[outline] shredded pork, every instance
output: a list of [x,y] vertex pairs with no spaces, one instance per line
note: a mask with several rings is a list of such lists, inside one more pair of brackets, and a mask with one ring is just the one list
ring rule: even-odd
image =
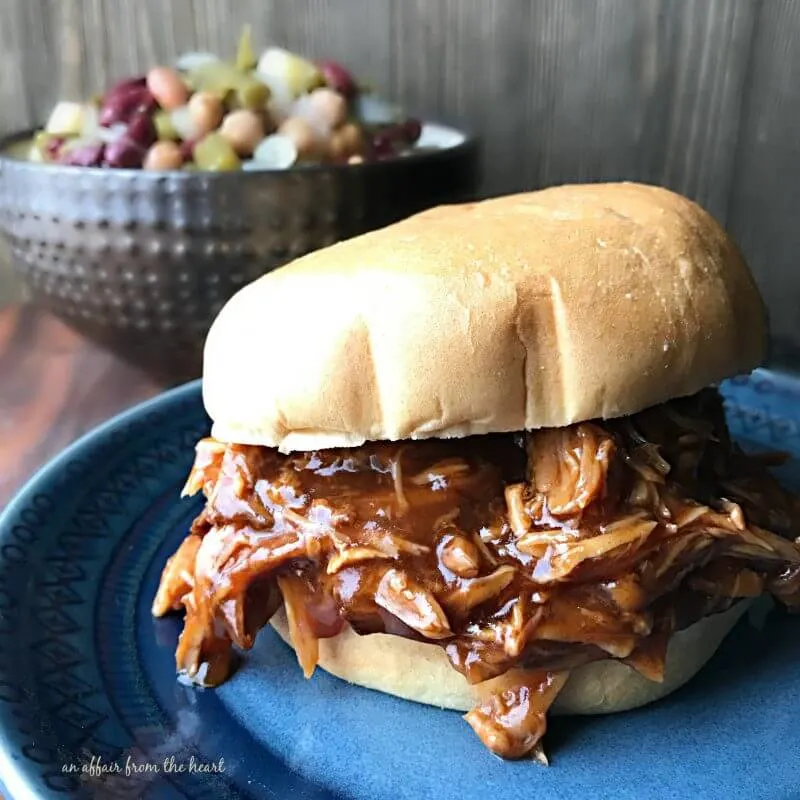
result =
[[543,756],[541,745],[546,713],[573,668],[593,660],[619,658],[651,680],[662,681],[667,644],[673,632],[767,590],[792,609],[800,608],[800,545],[791,537],[800,527],[800,504],[769,475],[763,460],[747,456],[729,441],[719,396],[711,390],[625,418],[516,435],[474,437],[466,440],[373,444],[352,450],[333,450],[283,456],[270,449],[201,440],[185,493],[204,492],[208,502],[186,539],[166,565],[153,606],[155,616],[183,608],[187,616],[176,654],[178,671],[199,684],[216,685],[229,675],[233,645],[245,650],[283,602],[299,662],[308,677],[317,665],[319,639],[334,636],[347,624],[362,634],[385,632],[443,646],[454,668],[479,687],[480,702],[465,718],[488,747],[503,757]]

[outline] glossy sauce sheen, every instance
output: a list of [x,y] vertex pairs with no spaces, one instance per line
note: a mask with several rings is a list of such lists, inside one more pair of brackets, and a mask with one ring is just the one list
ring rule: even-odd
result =
[[536,432],[417,442],[373,443],[358,448],[283,455],[267,448],[201,441],[187,491],[203,490],[209,501],[184,544],[165,569],[153,613],[185,607],[188,615],[176,656],[179,670],[202,683],[217,684],[228,673],[231,642],[246,649],[283,599],[299,660],[309,675],[317,662],[317,639],[336,635],[346,621],[361,634],[383,632],[441,645],[452,663],[472,683],[519,676],[501,691],[529,709],[515,711],[497,694],[466,717],[484,741],[502,754],[516,757],[534,748],[544,730],[544,713],[573,667],[599,658],[620,658],[653,680],[661,679],[670,633],[766,589],[794,608],[800,604],[800,549],[790,540],[800,518],[797,500],[783,490],[759,462],[743,455],[728,440],[718,395],[706,392],[620,420]]
[[[417,546],[410,552],[400,550],[390,564],[401,565],[436,595],[463,584],[463,580],[439,561],[440,546],[465,531],[504,530],[504,486],[524,478],[526,459],[522,438],[508,435],[462,440],[420,442],[411,444],[374,444],[353,450],[331,450],[287,457],[265,448],[230,446],[227,457],[235,463],[234,471],[262,476],[254,482],[253,493],[268,514],[253,513],[253,496],[240,498],[233,492],[219,491],[208,515],[209,520],[246,524],[256,541],[260,530],[273,535],[295,527],[283,516],[287,507],[326,529],[333,526],[345,546],[375,546],[388,552],[397,551],[396,542]],[[307,582],[309,608],[318,636],[325,637],[340,629],[342,616],[360,633],[385,631],[419,639],[415,631],[373,605],[372,599],[388,562],[382,559],[356,563],[331,575],[321,574],[314,561],[296,562],[290,567]],[[499,563],[520,563],[513,555],[495,550],[492,557]],[[454,634],[479,616],[451,621]],[[331,597],[343,613],[332,623]]]

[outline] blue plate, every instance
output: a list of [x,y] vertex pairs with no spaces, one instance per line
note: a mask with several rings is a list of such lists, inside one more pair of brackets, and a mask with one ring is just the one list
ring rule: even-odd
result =
[[[349,685],[320,672],[305,682],[292,652],[268,628],[234,677],[217,690],[196,690],[175,680],[173,654],[181,620],[154,620],[148,611],[164,561],[182,539],[202,501],[180,501],[177,494],[191,464],[194,441],[208,430],[197,383],[170,392],[115,419],[73,445],[32,480],[0,518],[0,777],[10,797],[180,798],[442,798],[615,798],[800,798],[800,621],[776,611],[759,631],[742,621],[707,668],[685,688],[649,708],[608,717],[552,720],[547,742],[553,765],[549,770],[529,762],[503,762],[488,754],[457,713],[436,710]],[[789,449],[799,459],[784,469],[784,478],[800,488],[800,381],[760,370],[724,386],[733,432],[749,446]]]

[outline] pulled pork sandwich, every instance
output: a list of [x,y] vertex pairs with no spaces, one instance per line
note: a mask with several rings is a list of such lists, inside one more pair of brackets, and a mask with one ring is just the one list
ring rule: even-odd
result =
[[690,201],[658,187],[619,184],[563,187],[431,211],[304,257],[243,289],[223,309],[207,338],[203,398],[213,421],[213,436],[200,442],[185,494],[204,493],[208,502],[164,571],[152,612],[186,609],[185,625],[176,652],[179,673],[200,684],[217,685],[229,675],[233,646],[247,650],[268,620],[292,646],[307,677],[319,666],[345,680],[419,702],[468,711],[465,718],[488,748],[503,757],[539,756],[548,708],[569,713],[606,713],[640,706],[675,690],[703,666],[753,598],[768,591],[791,608],[800,605],[799,503],[771,478],[764,459],[746,455],[729,439],[719,393],[708,386],[760,363],[765,335],[762,302],[742,257],[716,221]]

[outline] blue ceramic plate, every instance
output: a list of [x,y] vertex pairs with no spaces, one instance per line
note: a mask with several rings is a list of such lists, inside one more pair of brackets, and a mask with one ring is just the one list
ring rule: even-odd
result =
[[[10,797],[187,798],[361,798],[365,800],[575,798],[800,798],[800,621],[775,611],[760,632],[743,620],[702,674],[683,689],[652,707],[610,717],[552,720],[547,742],[553,765],[549,770],[529,762],[505,763],[488,754],[457,713],[436,710],[350,686],[321,672],[306,683],[291,651],[268,628],[235,676],[218,690],[194,690],[175,681],[173,657],[180,619],[154,620],[148,611],[164,561],[182,539],[202,501],[180,501],[177,494],[191,464],[195,440],[208,430],[197,383],[170,392],[107,423],[69,449],[36,476],[0,518],[0,777]],[[750,446],[790,449],[798,459],[783,474],[800,488],[800,381],[762,371],[725,385],[733,433]]]

